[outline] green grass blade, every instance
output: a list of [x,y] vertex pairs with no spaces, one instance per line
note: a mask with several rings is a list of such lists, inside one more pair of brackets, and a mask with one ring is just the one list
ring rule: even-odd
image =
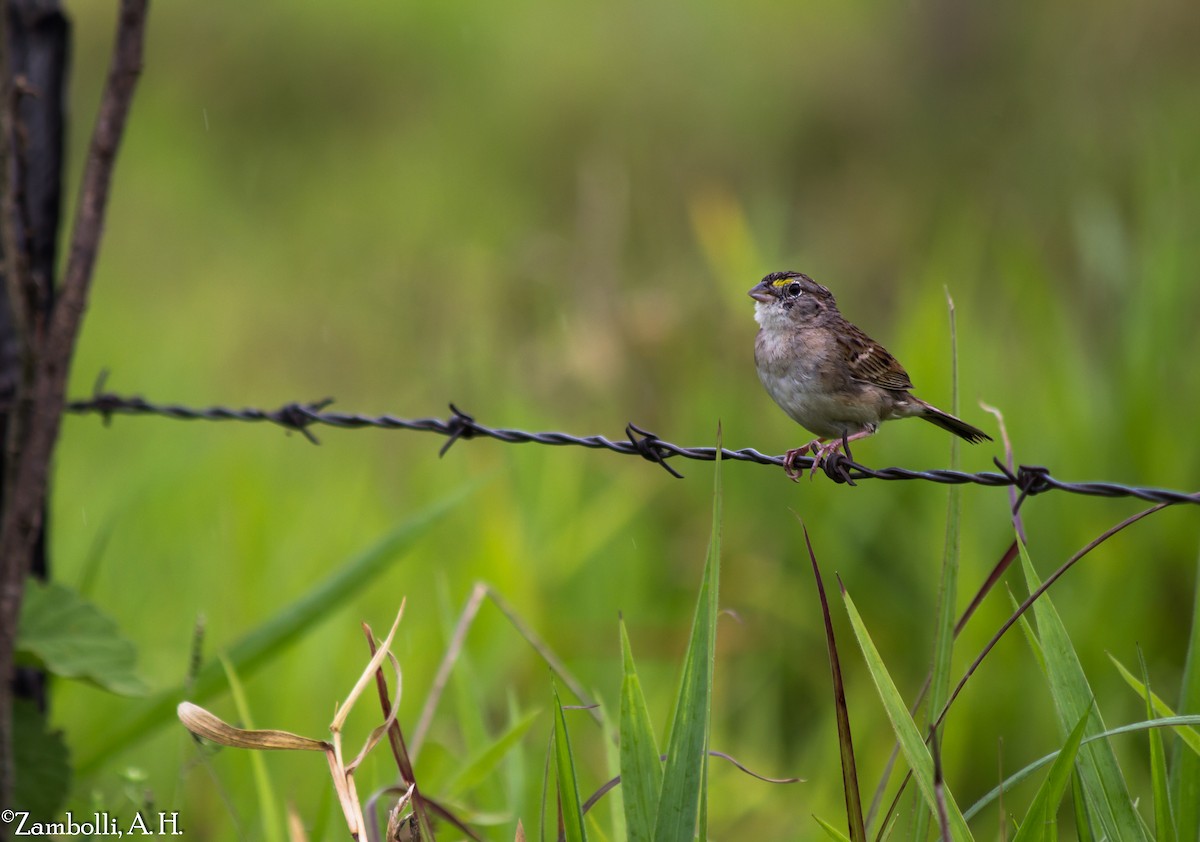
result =
[[[605,703],[598,709],[602,719],[602,733],[606,735],[616,735],[616,739],[604,739],[605,767],[611,778],[621,776],[621,734],[619,721],[620,713],[618,700],[617,721],[612,720],[612,709]],[[624,788],[618,785],[604,800],[607,807],[608,823],[608,832],[614,840],[628,840],[624,795]],[[591,809],[585,814],[590,820],[595,819],[600,814],[599,810]],[[514,797],[510,802],[517,803],[520,797]]]
[[851,842],[850,838],[831,823],[817,816],[812,817],[825,832],[829,838],[835,840],[835,842]]
[[802,523],[802,528],[818,594],[825,634],[831,673],[831,683],[834,693],[834,704],[837,723],[848,828],[853,842],[866,842],[866,834],[848,706],[846,702],[845,687],[830,609],[823,581],[807,527]]
[[[696,834],[701,805],[705,800],[707,755],[718,598],[722,503],[722,463],[718,457],[715,470],[712,523],[709,546],[667,749],[667,758],[657,812],[654,836],[655,842],[691,842]],[[721,435],[718,431],[718,454],[721,446]]]
[[586,842],[587,837],[575,769],[564,714],[557,691],[552,682],[555,710],[554,737],[555,768],[560,807],[566,842]]
[[1031,842],[1055,835],[1055,821],[1059,805],[1072,778],[1075,760],[1085,732],[1090,712],[1090,707],[1075,725],[1055,760],[1046,778],[1036,794],[1016,835],[1012,842]]
[[[936,814],[937,806],[934,785],[934,771],[932,758],[916,725],[909,713],[907,705],[901,697],[850,596],[843,587],[842,594],[850,621],[869,671],[875,684],[904,756],[913,773],[913,777],[929,811]],[[944,794],[953,837],[959,840],[972,839],[968,826],[950,790],[947,786]]]
[[[1001,793],[1011,791],[1019,784],[1039,769],[1053,762],[1060,753],[1056,751],[1034,761],[1012,774],[990,791],[963,813],[969,822],[984,808],[996,800]],[[1112,737],[1155,728],[1169,728],[1173,729],[1200,725],[1200,715],[1167,717],[1131,723],[1106,730],[1100,734],[1085,737],[1081,743],[1085,745],[1100,740],[1106,740]]]
[[709,633],[708,584],[703,587],[687,654],[667,751],[667,758],[657,811],[654,838],[658,842],[691,842],[696,832],[701,787],[703,783],[702,769],[706,762],[708,716],[710,705],[708,682],[711,666],[707,653],[710,649]]
[[541,712],[535,709],[515,719],[509,727],[482,750],[464,762],[460,769],[439,790],[439,795],[449,799],[453,799],[471,790],[490,777],[494,771],[508,754],[523,738]]
[[[441,696],[436,701],[446,705],[449,711],[448,716],[458,733],[466,752],[476,752],[491,742],[486,715],[485,692],[469,648],[462,645],[456,652],[452,667],[446,675],[446,681],[441,686]],[[444,657],[446,652],[453,648],[459,621],[472,622],[479,615],[470,613],[472,606],[477,605],[478,596],[474,588],[461,609],[454,601],[449,583],[443,574],[438,579],[438,614]],[[439,683],[435,680],[422,707],[422,723],[429,722],[425,718],[431,703],[430,699]],[[414,740],[411,748],[418,753],[424,749],[424,740],[428,738],[428,731],[424,731],[418,740]]]
[[[1045,659],[1047,679],[1061,730],[1066,734],[1078,719],[1092,709],[1094,697],[1068,634],[1048,594],[1044,594],[1033,606],[1039,638]],[[1111,745],[1106,740],[1097,740],[1082,748],[1077,765],[1090,812],[1094,814],[1107,838],[1132,841],[1146,839],[1146,832],[1137,814]],[[1028,589],[1032,592],[1040,583],[1023,542],[1018,543]],[[1088,718],[1087,734],[1092,735],[1104,732],[1103,720],[1097,709]]]
[[[960,548],[959,532],[961,515],[961,486],[950,486],[944,551],[936,623],[932,677],[927,708],[929,721],[941,711],[949,694],[956,613],[957,577]],[[956,469],[957,458],[952,458],[952,469]]]
[[591,838],[593,842],[612,842],[612,838],[619,840],[623,837],[610,837],[606,832],[598,817],[598,811],[590,810],[585,815],[585,823]]
[[[1169,788],[1163,737],[1161,729],[1150,729],[1148,733],[1150,753],[1151,780],[1155,821],[1154,825],[1156,842],[1177,842]],[[1138,654],[1144,685],[1147,691],[1143,697],[1146,705],[1147,718],[1151,720],[1154,716],[1153,704],[1150,700],[1153,694],[1149,684],[1149,674],[1142,651],[1139,646]]]
[[[931,725],[946,703],[950,691],[953,644],[955,637],[957,586],[960,550],[961,499],[961,486],[951,485],[948,491],[947,516],[942,565],[935,622],[933,660],[926,712],[926,725]],[[958,406],[956,337],[956,325],[954,305],[947,288],[946,293],[951,344],[951,413],[957,414]],[[932,812],[918,811],[915,817],[914,839],[926,839]],[[957,436],[949,438],[949,468],[957,471],[960,462]]]
[[[945,705],[950,689],[953,645],[955,637],[957,581],[959,561],[959,530],[961,514],[961,487],[950,486],[949,491],[944,552],[936,615],[932,672],[926,714],[927,725],[931,723]],[[929,825],[933,813],[919,809],[914,817],[914,840],[927,838]],[[957,469],[958,459],[957,439],[952,439],[951,470]]]
[[[1017,620],[1025,639],[1031,650],[1039,670],[1045,675],[1047,670],[1045,659],[1041,644],[1028,618],[1028,613],[1023,613]],[[1019,607],[1019,602],[1009,590],[1009,596],[1010,604],[1015,612]]]
[[[1200,757],[1176,744],[1170,782],[1176,808],[1176,827],[1180,839],[1195,840],[1200,839],[1200,798],[1194,797],[1200,790]],[[1189,642],[1185,659],[1178,711],[1182,714],[1200,714],[1200,565],[1198,563]]]
[[662,785],[663,771],[658,748],[634,662],[625,624],[622,619],[619,624],[624,666],[620,708],[620,769],[627,837],[630,842],[650,842],[653,837]]
[[[321,620],[334,614],[336,609],[364,590],[417,542],[439,519],[465,499],[478,486],[473,485],[417,512],[360,555],[342,564],[330,575],[229,648],[223,655],[243,678],[248,678],[259,668],[320,627]],[[221,663],[214,659],[205,664],[196,675],[189,692],[182,683],[134,706],[124,721],[116,723],[81,755],[78,773],[84,777],[114,755],[167,722],[174,722],[176,704],[185,699],[201,704],[226,685]]]
[[[501,803],[508,804],[521,803],[532,789],[527,788],[529,773],[533,768],[530,762],[531,753],[515,751],[507,754],[495,775],[502,781],[503,799]],[[521,707],[517,698],[515,688],[509,687],[506,692],[506,706],[509,722],[515,722],[521,718]],[[519,820],[520,816],[511,818]],[[515,825],[513,829],[515,837]]]
[[[259,802],[258,806],[264,839],[268,842],[282,842],[283,836],[280,820],[282,808],[275,793],[262,751],[250,751],[249,755]],[[256,727],[239,677],[232,665],[222,656],[219,661],[227,678],[237,714],[244,728],[252,729]]]
[[1080,842],[1095,842],[1095,835],[1092,822],[1092,814],[1087,808],[1085,795],[1081,778],[1077,767],[1072,774],[1072,808],[1074,816],[1077,837]]
[[541,794],[539,809],[539,827],[537,839],[541,842],[545,842],[547,836],[546,829],[551,782],[551,768],[554,762],[556,741],[555,736],[555,730],[552,726],[550,732],[543,764]]
[[[1149,702],[1154,713],[1161,717],[1172,717],[1176,716],[1175,712],[1155,693],[1148,691],[1146,684],[1139,680],[1110,653],[1109,657],[1122,677],[1142,699]],[[1174,732],[1181,740],[1182,746],[1190,750],[1200,757],[1200,733],[1193,728],[1185,726],[1174,728]]]

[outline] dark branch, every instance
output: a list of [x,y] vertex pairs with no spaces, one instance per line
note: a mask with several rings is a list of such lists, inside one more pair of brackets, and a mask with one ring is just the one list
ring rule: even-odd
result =
[[[575,436],[560,432],[532,432],[516,429],[487,427],[453,405],[448,419],[430,418],[406,419],[390,415],[372,416],[325,411],[330,399],[310,404],[293,403],[273,411],[252,408],[236,409],[219,406],[204,408],[152,403],[140,397],[126,397],[99,392],[89,399],[72,401],[67,406],[67,412],[99,414],[107,421],[114,415],[153,415],[185,420],[268,422],[303,433],[315,443],[310,427],[319,425],[350,429],[370,428],[432,432],[449,438],[441,453],[458,440],[473,438],[489,438],[512,444],[529,443],[557,446],[576,446],[638,456],[660,465],[675,476],[681,476],[666,461],[672,458],[713,461],[718,451],[711,447],[684,447],[662,439],[630,423],[626,428],[627,440],[611,440],[601,435]],[[922,480],[945,484],[974,484],[992,487],[1012,487],[1019,490],[1023,498],[1053,490],[1100,497],[1132,497],[1163,504],[1200,503],[1200,494],[1103,482],[1072,483],[1053,478],[1048,469],[1038,466],[1020,466],[1013,472],[997,461],[998,472],[971,473],[948,470],[917,471],[895,467],[873,470],[840,455],[826,460],[821,467],[835,481],[852,483],[857,480]],[[737,450],[721,449],[722,459],[783,467],[784,456],[768,456],[750,447]],[[801,457],[792,461],[802,471],[812,468],[813,457]]]
[[[12,79],[0,85],[4,116],[0,133],[1,159],[5,177],[0,209],[6,216],[0,225],[10,285],[16,284],[12,300],[22,339],[21,378],[11,408],[5,444],[6,452],[0,520],[0,806],[10,807],[13,789],[13,750],[9,680],[12,673],[16,626],[23,597],[23,590],[41,530],[50,463],[61,422],[67,376],[99,249],[113,166],[142,64],[142,53],[148,0],[121,0],[114,50],[84,170],[72,241],[62,282],[48,311],[30,312],[34,297],[47,301],[52,297],[35,295],[27,258],[22,256],[25,240],[12,218],[14,156],[19,152],[12,100]],[[7,78],[12,68],[6,65],[0,71]]]
[[68,352],[73,347],[79,323],[85,308],[93,270],[104,228],[104,219],[116,156],[124,130],[137,81],[142,71],[142,59],[148,0],[121,0],[116,40],[103,98],[100,105],[82,178],[79,200],[67,264],[51,327],[50,343],[67,344]]

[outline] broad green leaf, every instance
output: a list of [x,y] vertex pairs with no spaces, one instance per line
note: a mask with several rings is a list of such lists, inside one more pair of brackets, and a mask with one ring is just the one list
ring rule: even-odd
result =
[[[1047,679],[1061,730],[1066,735],[1078,719],[1092,709],[1094,696],[1081,667],[1069,636],[1048,594],[1043,594],[1033,605],[1039,639],[1045,659]],[[1099,740],[1081,749],[1077,766],[1089,808],[1103,829],[1103,835],[1110,839],[1132,842],[1146,838],[1145,830],[1137,814],[1111,745],[1107,741]],[[1028,589],[1032,592],[1041,584],[1022,541],[1017,540]],[[1095,735],[1104,732],[1104,723],[1098,710],[1091,710],[1086,733]]]
[[1032,802],[1013,842],[1030,842],[1055,835],[1055,824],[1058,807],[1071,780],[1075,761],[1086,727],[1090,712],[1090,708],[1080,718],[1054,762],[1047,776]]
[[[852,599],[843,587],[843,597],[851,624],[868,668],[892,725],[895,735],[927,807],[933,813],[938,812],[934,788],[934,772],[932,758],[921,735],[880,656]],[[953,837],[958,840],[973,839],[968,826],[949,788],[943,789]]]
[[[319,629],[322,620],[335,614],[337,609],[367,588],[426,533],[439,519],[465,499],[478,486],[473,485],[417,512],[360,555],[343,563],[329,576],[232,645],[224,654],[229,663],[246,679],[269,661],[278,657],[305,636]],[[227,686],[220,663],[213,658],[199,670],[189,690],[182,684],[154,696],[139,705],[125,719],[103,733],[80,760],[78,772],[86,776],[113,755],[168,721],[174,721],[176,705],[185,699],[200,704]]]
[[627,836],[630,842],[650,842],[653,838],[663,775],[662,762],[634,662],[632,650],[623,618],[619,624],[624,667],[620,711],[620,769]]
[[556,779],[565,838],[566,842],[586,842],[587,838],[573,759],[563,709],[555,686],[553,690],[555,710],[554,735],[554,750]]
[[82,680],[113,693],[129,696],[143,696],[149,688],[136,673],[136,646],[120,634],[117,624],[94,605],[63,584],[55,582],[44,583],[28,579],[18,627],[17,654],[18,663],[38,666],[59,677]]
[[12,803],[29,812],[31,819],[43,821],[60,820],[59,811],[70,790],[71,778],[70,753],[61,730],[50,730],[45,716],[32,701],[14,698],[12,712],[14,765],[16,770]]
[[[718,456],[715,470],[712,525],[707,556],[667,749],[667,758],[657,812],[654,836],[655,842],[692,842],[699,828],[703,834],[707,818],[700,815],[706,799],[706,777],[709,721],[711,708],[712,678],[717,617],[722,500],[721,484],[722,464]],[[718,454],[722,436],[718,433]]]

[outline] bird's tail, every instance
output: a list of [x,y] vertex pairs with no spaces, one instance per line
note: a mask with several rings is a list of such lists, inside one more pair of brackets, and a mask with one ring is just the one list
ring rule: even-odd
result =
[[965,422],[960,419],[929,404],[921,401],[923,408],[920,417],[972,443],[978,443],[985,440],[992,441],[991,437],[981,430]]

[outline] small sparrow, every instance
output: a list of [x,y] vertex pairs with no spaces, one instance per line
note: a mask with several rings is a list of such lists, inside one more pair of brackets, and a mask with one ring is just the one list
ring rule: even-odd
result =
[[775,402],[794,420],[820,438],[787,453],[783,465],[791,478],[799,479],[793,460],[811,450],[815,457],[813,471],[828,456],[844,447],[849,457],[848,443],[873,434],[883,421],[918,416],[973,443],[991,439],[985,432],[911,395],[912,381],[897,360],[883,347],[842,316],[830,291],[804,274],[789,271],[769,274],[748,293],[756,301],[755,318],[760,326],[755,345],[755,359],[760,379]]

